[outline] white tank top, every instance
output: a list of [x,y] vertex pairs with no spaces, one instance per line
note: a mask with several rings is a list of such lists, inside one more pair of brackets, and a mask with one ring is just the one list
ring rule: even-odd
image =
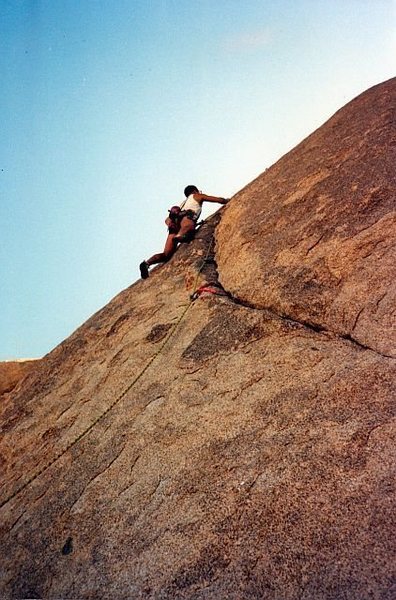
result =
[[194,195],[193,193],[186,198],[186,200],[181,203],[180,208],[183,210],[190,210],[194,212],[195,214],[196,219],[198,219],[202,211],[202,208],[200,204],[195,200]]

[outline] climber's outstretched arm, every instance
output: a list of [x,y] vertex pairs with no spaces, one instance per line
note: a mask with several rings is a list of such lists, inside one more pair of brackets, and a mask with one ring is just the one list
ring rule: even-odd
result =
[[225,204],[230,200],[222,197],[215,197],[200,193],[196,193],[195,192],[194,197],[198,202],[202,202],[206,201],[209,202],[213,202],[223,204]]

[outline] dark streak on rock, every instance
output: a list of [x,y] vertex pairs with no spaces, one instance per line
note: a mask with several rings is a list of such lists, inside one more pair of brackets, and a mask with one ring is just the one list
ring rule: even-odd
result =
[[72,537],[68,537],[61,551],[62,555],[66,556],[67,555],[71,554],[73,551],[73,541]]
[[146,341],[153,343],[159,342],[160,341],[164,339],[169,331],[172,327],[172,323],[168,323],[164,324],[158,324],[154,326],[153,327],[150,332],[146,337]]

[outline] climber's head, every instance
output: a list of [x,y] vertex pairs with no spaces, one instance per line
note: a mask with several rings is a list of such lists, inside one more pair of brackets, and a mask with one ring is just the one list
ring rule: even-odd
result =
[[195,193],[199,193],[199,191],[197,187],[193,185],[189,185],[184,189],[184,193],[186,197],[190,196],[190,195]]

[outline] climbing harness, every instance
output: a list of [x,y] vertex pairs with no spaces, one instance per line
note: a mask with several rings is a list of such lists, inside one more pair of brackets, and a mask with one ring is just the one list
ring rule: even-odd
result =
[[[184,309],[177,320],[169,331],[156,353],[152,356],[142,370],[118,397],[110,404],[108,408],[99,415],[91,424],[72,440],[46,464],[23,483],[12,493],[6,499],[0,503],[0,509],[17,496],[46,471],[73,447],[95,427],[125,396],[142,377],[146,372],[154,361],[161,353],[171,338],[175,333],[193,303],[192,297],[189,302],[185,305]],[[209,244],[206,255],[199,268],[194,282],[193,289],[196,288],[199,276],[208,259],[213,243],[213,237]]]

